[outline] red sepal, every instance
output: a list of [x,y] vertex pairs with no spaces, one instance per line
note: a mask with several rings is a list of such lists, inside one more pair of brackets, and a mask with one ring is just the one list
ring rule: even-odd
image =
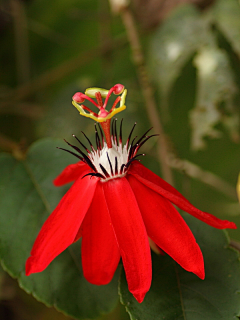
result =
[[53,183],[56,186],[61,186],[65,184],[69,183],[76,180],[81,176],[89,172],[89,166],[83,162],[81,161],[79,162],[75,164],[71,164],[66,167],[54,180]]
[[152,274],[150,248],[146,231],[139,208],[132,190],[126,178],[123,178],[111,180],[102,184],[105,196],[111,219],[120,251],[127,279],[129,291],[132,293],[139,303],[142,302],[146,293],[149,289],[151,284]]
[[32,248],[31,254],[26,263],[26,275],[30,275],[32,273],[41,272],[49,265],[51,261],[63,251],[71,244],[73,243],[78,232],[84,217],[92,201],[98,179],[87,177],[83,180],[79,178],[61,200],[59,204],[46,221],[42,227]]
[[173,187],[165,181],[144,166],[138,162],[134,162],[129,169],[128,173],[132,175],[149,188],[158,193],[179,207],[179,208],[211,226],[219,229],[223,229],[227,228],[236,229],[237,227],[234,223],[226,220],[222,220],[206,212],[201,211],[195,207],[183,196]]
[[162,249],[186,270],[194,273],[203,280],[205,276],[203,256],[199,247],[192,233],[186,223],[178,212],[169,201],[164,198],[157,193],[146,187],[133,176],[128,176],[128,180],[132,188],[138,203],[149,237]]
[[102,187],[102,183],[98,183],[92,203],[84,219],[82,226],[82,264],[84,277],[91,283],[97,285],[105,285],[111,281],[120,260],[120,254],[114,233],[107,206]]

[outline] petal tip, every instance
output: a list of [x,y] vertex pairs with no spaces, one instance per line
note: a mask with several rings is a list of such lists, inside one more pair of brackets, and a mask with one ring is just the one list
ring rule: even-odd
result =
[[205,278],[205,270],[203,258],[201,253],[201,260],[203,261],[199,261],[199,262],[196,267],[195,270],[191,271],[196,275],[202,280],[206,279]]
[[44,271],[42,270],[46,269],[46,266],[45,266],[37,261],[36,261],[35,257],[31,256],[27,259],[25,267],[25,272],[26,276],[28,276],[34,273],[38,273]]
[[61,184],[58,178],[58,177],[53,180],[53,185],[57,187],[62,185]]
[[218,227],[220,229],[237,229],[237,225],[233,222],[226,220],[220,220],[219,218],[220,224]]
[[204,270],[200,270],[195,274],[202,280],[206,279],[205,278],[205,270],[203,269]]
[[90,283],[94,285],[101,286],[101,285],[105,285],[109,284],[114,274],[114,272],[110,277],[108,273],[102,274],[99,273],[99,274],[95,272],[96,273],[91,272],[91,270],[85,270],[83,267],[83,274],[85,279]]
[[32,261],[31,257],[29,257],[26,262],[25,271],[25,275],[28,276],[32,273],[32,269],[31,271],[32,267],[32,264],[31,259]]
[[147,292],[132,292],[133,295],[138,302],[138,303],[142,303],[145,297],[146,293]]
[[233,229],[237,229],[237,225],[235,223],[231,222],[229,222],[229,226],[227,228]]

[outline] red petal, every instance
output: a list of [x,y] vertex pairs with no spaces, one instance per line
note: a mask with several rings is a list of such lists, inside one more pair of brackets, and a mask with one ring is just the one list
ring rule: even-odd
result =
[[89,166],[83,162],[82,161],[78,162],[79,163],[69,165],[55,178],[53,182],[55,186],[61,186],[70,182],[74,181],[88,172],[85,171],[89,171]]
[[129,291],[132,293],[139,303],[142,302],[146,293],[150,289],[152,274],[150,248],[146,231],[134,194],[126,178],[120,178],[111,180],[102,184],[110,215],[122,258],[128,284]]
[[194,273],[203,280],[205,275],[203,257],[200,249],[192,233],[186,223],[178,212],[169,201],[164,198],[157,193],[146,187],[135,178],[132,176],[128,176],[128,180],[133,190],[139,206],[149,237],[162,249],[186,270]]
[[147,187],[153,190],[161,195],[176,205],[182,210],[187,212],[195,217],[211,226],[221,229],[229,228],[236,229],[237,227],[234,223],[226,220],[222,220],[206,212],[201,211],[195,207],[183,196],[173,187],[165,181],[148,169],[138,162],[134,162],[131,167],[128,173],[134,176]]
[[79,240],[82,236],[82,225],[81,225],[77,233],[73,242],[75,242]]
[[120,259],[120,254],[114,233],[107,206],[102,187],[102,183],[98,183],[95,193],[93,201],[84,219],[82,226],[82,262],[84,277],[91,283],[97,285],[105,285],[111,281]]
[[63,251],[71,244],[72,244],[77,234],[83,219],[92,201],[98,179],[87,177],[83,179],[78,179],[62,199],[56,208],[43,225],[33,246],[31,253],[31,257],[29,257],[26,263],[26,275],[30,275],[31,273],[40,272],[44,270],[49,265],[51,261]]

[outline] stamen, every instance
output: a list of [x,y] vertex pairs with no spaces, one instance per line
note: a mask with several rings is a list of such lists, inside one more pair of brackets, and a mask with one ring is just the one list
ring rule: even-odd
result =
[[84,105],[81,105],[82,109],[83,109],[89,112],[89,114],[94,115],[92,116],[98,117],[98,114],[92,111],[91,109]]
[[113,105],[110,110],[109,113],[111,113],[115,108],[118,103],[119,101],[120,103],[121,97],[117,97],[114,103],[113,104]]
[[[127,91],[122,84],[117,84],[109,90],[98,88],[90,88],[85,91],[85,94],[78,92],[71,98],[73,99],[72,104],[74,105],[81,115],[86,117],[91,118],[98,122],[104,122],[111,119],[114,115],[122,111],[126,108],[125,102]],[[111,108],[110,111],[107,111],[106,108],[109,98],[112,93],[119,95],[116,99]],[[100,110],[98,114],[94,112],[86,106],[82,104],[85,100],[89,101],[96,107]],[[92,99],[96,97],[97,103]],[[103,97],[105,97],[105,100],[103,104]],[[120,104],[117,108],[117,105],[120,101]]]
[[114,86],[109,90],[104,103],[103,108],[106,108],[106,106],[110,96],[111,96],[112,92],[115,92],[113,93],[118,95],[121,94],[124,90],[124,86],[120,84],[117,84]]
[[95,105],[99,110],[100,108],[100,107],[93,99],[88,96],[84,94],[80,95],[83,96],[81,97],[89,101]]
[[114,87],[112,87],[108,92],[108,93],[105,99],[103,107],[105,110],[108,101],[111,95],[114,90]]

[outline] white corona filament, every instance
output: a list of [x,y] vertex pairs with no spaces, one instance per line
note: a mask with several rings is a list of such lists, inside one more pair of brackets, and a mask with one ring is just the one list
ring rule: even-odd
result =
[[[100,165],[100,164],[105,168],[108,173],[110,177],[106,178],[101,180],[104,181],[104,182],[114,178],[121,177],[126,175],[126,172],[120,174],[120,170],[123,164],[127,164],[128,160],[128,157],[130,146],[127,150],[127,145],[122,146],[122,144],[117,145],[115,141],[112,138],[112,148],[108,148],[108,147],[105,141],[104,143],[104,147],[100,150],[92,151],[89,155],[89,157],[94,165],[98,173],[105,175],[104,174],[104,173]],[[117,173],[115,173],[115,168],[116,160],[117,158]]]

